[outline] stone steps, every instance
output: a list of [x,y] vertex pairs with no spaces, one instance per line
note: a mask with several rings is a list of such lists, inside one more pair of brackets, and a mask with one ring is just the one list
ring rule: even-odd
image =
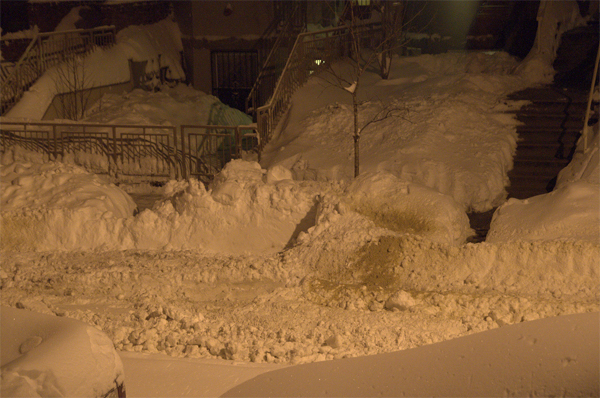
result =
[[521,199],[546,193],[553,188],[558,174],[569,162],[583,126],[586,102],[586,94],[578,90],[560,88],[552,86],[544,86],[527,89],[509,96],[509,100],[526,100],[532,102],[516,112],[518,120],[522,123],[517,129],[519,137],[513,168],[508,174],[511,184],[507,189],[510,197]]

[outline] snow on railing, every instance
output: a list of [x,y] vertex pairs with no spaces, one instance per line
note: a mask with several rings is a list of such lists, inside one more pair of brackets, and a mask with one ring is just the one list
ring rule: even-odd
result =
[[[261,148],[269,141],[280,118],[290,106],[292,94],[307,81],[309,76],[323,69],[331,62],[348,54],[348,48],[350,29],[347,25],[318,31],[301,33],[297,38],[283,70],[278,80],[272,95],[267,103],[256,110],[256,118]],[[354,27],[356,33],[364,40],[375,39],[381,34],[381,25],[377,23],[370,23]]]
[[11,149],[30,151],[44,155],[47,159],[77,164],[97,174],[106,174],[118,180],[126,180],[138,178],[155,180],[196,178],[208,183],[231,159],[241,158],[244,151],[251,151],[258,147],[258,137],[256,125],[185,125],[181,127],[160,125],[93,124],[87,123],[18,122],[3,118],[0,121],[0,153],[5,153]]
[[273,92],[277,79],[280,75],[297,37],[301,33],[303,28],[294,23],[296,14],[299,13],[300,5],[296,4],[291,16],[279,30],[275,42],[272,46],[262,66],[254,85],[251,90],[246,100],[246,113],[253,114],[259,106],[263,105]]
[[5,113],[19,101],[25,91],[49,68],[74,57],[87,54],[96,46],[107,47],[115,44],[115,26],[104,26],[91,29],[82,29],[38,34],[33,38],[16,64],[10,65],[11,71],[3,67],[1,97],[1,114]]

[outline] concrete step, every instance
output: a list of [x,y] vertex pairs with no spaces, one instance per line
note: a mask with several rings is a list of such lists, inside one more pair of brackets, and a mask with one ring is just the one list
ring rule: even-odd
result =
[[538,104],[561,103],[571,103],[569,104],[578,103],[587,103],[587,93],[582,90],[572,90],[544,87],[530,88],[514,93],[508,96],[507,99],[512,100],[527,100]]
[[550,161],[543,161],[534,159],[526,160],[518,159],[514,161],[513,176],[526,176],[537,177],[554,176],[558,174],[558,172],[568,164],[568,160],[560,161],[562,160]]
[[568,156],[564,147],[558,142],[544,144],[525,142],[519,142],[517,148],[515,159],[525,159],[544,160],[556,158],[561,159]]
[[517,127],[519,139],[513,163],[514,167],[508,174],[510,185],[507,189],[510,197],[522,199],[546,193],[553,188],[558,174],[569,162],[569,158],[583,128],[583,124],[587,102],[587,93],[581,90],[565,89],[549,86],[527,89],[509,96],[508,99],[519,100],[527,100],[531,102],[516,112],[517,118],[522,124]]
[[558,174],[543,177],[537,176],[510,176],[511,185],[507,187],[507,191],[510,197],[515,197],[519,198],[528,197],[522,195],[528,195],[533,196],[546,193],[554,187],[555,180]]
[[532,103],[524,106],[519,110],[514,113],[521,114],[535,114],[558,115],[565,115],[565,111],[570,115],[584,115],[586,111],[587,102],[570,103],[560,102],[562,103],[548,102],[540,102],[536,103]]
[[565,115],[556,115],[534,114],[521,114],[516,117],[518,121],[525,124],[525,126],[535,127],[539,129],[559,129],[564,128],[568,130],[579,130],[583,128],[584,122],[585,114],[574,116],[570,116],[565,121]]
[[524,188],[512,189],[509,186],[507,189],[508,194],[508,198],[525,199],[544,194],[548,193],[546,189],[530,189]]
[[519,143],[537,143],[542,144],[546,143],[548,144],[556,142],[561,142],[564,144],[575,144],[580,136],[581,131],[577,129],[568,129],[564,131],[561,129],[546,129],[534,127],[526,127],[524,126],[516,129],[519,137]]

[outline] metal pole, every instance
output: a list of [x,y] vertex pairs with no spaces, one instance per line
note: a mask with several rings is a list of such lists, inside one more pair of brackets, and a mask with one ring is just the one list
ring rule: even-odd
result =
[[185,126],[180,126],[181,134],[182,159],[181,160],[182,177],[183,179],[187,179],[188,177],[188,173],[186,165],[186,145],[185,136],[184,129],[185,131]]

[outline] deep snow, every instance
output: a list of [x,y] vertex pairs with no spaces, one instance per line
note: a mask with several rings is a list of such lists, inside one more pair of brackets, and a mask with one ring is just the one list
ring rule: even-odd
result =
[[[524,104],[504,102],[505,95],[533,83],[517,61],[502,53],[448,54],[394,59],[389,81],[367,72],[363,81],[361,115],[370,115],[391,102],[403,112],[363,132],[361,177],[352,181],[349,93],[326,86],[317,76],[296,93],[285,125],[265,151],[262,164],[239,160],[231,163],[208,189],[195,181],[172,182],[160,189],[143,186],[116,186],[71,164],[49,163],[21,151],[6,153],[2,160],[2,255],[1,263],[2,304],[79,319],[98,327],[110,337],[118,350],[131,352],[166,353],[174,357],[215,358],[258,363],[295,364],[389,352],[425,345],[511,324],[559,315],[598,311],[600,299],[598,237],[598,189],[597,134],[591,151],[577,157],[552,193],[522,201],[510,200],[495,215],[488,243],[464,244],[470,232],[466,210],[487,210],[505,202],[507,178],[517,141],[513,110]],[[106,123],[131,116],[120,109],[136,110],[136,121],[159,115],[160,122],[175,125],[190,114],[169,110],[196,106],[205,95],[180,86],[155,93],[136,93],[103,99],[118,106],[98,106],[91,117]],[[154,206],[134,216],[133,201],[124,191],[162,195]],[[34,109],[25,97],[20,109]],[[168,104],[164,113],[156,112],[159,103]],[[20,117],[37,118],[24,110]],[[113,69],[118,76],[124,65]]]

